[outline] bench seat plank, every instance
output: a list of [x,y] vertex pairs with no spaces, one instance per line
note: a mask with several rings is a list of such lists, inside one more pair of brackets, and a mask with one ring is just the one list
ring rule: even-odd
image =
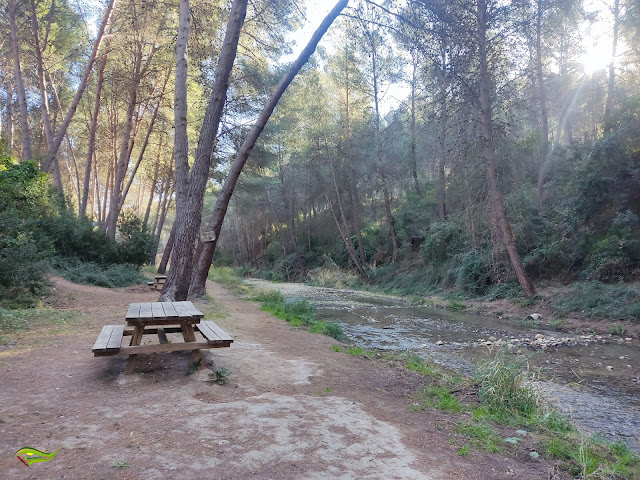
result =
[[105,325],[102,329],[97,339],[92,348],[93,351],[100,350],[106,350],[114,325]]
[[117,350],[121,348],[121,346],[124,330],[124,325],[115,325],[113,329],[106,348],[108,350],[115,349]]
[[233,339],[225,332],[212,321],[201,321],[196,327],[209,342],[214,343],[232,343]]
[[217,344],[213,344],[203,341],[201,342],[180,342],[164,344],[158,344],[131,346],[122,346],[119,350],[109,351],[95,351],[93,356],[131,355],[136,354],[155,353],[196,350],[211,348],[229,347],[231,343],[227,342]]

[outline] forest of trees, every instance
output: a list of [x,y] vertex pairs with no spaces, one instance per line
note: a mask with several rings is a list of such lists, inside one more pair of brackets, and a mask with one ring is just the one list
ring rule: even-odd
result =
[[[245,271],[277,280],[304,280],[332,270],[350,271],[359,283],[391,284],[415,292],[448,286],[472,295],[519,288],[531,297],[539,280],[616,282],[637,280],[640,274],[640,5],[637,0],[607,0],[594,5],[584,0],[338,1],[294,62],[291,33],[317,14],[297,0],[177,0],[173,1],[107,0],[105,4],[47,0],[7,0],[0,22],[5,35],[0,46],[0,133],[8,153],[22,162],[33,161],[50,177],[52,187],[64,195],[67,210],[90,221],[109,238],[120,240],[123,214],[154,239],[149,262],[164,252],[160,269],[171,259],[163,298],[184,299],[188,293],[201,294],[210,264],[244,266]],[[605,59],[588,41],[597,33],[609,52]]]

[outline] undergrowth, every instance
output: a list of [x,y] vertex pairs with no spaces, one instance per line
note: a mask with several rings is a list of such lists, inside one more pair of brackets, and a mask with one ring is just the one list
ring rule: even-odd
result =
[[53,267],[55,272],[62,277],[74,283],[81,284],[87,284],[110,288],[122,287],[139,284],[144,284],[148,281],[133,265],[127,264],[99,264],[92,262],[86,262],[75,259],[66,259],[58,258],[53,261]]
[[629,320],[635,322],[640,322],[640,290],[636,285],[626,284],[618,284],[610,285],[595,281],[574,284],[571,289],[552,300],[551,305],[558,314],[563,315],[576,312],[579,316],[599,319],[622,320]]
[[258,292],[250,299],[260,302],[262,305],[261,309],[270,313],[286,321],[295,327],[308,327],[312,333],[319,333],[327,335],[337,340],[342,341],[346,338],[339,324],[316,319],[315,308],[306,300],[302,299],[287,301],[279,291],[275,290],[264,290]]
[[559,467],[577,478],[640,480],[640,456],[628,448],[624,442],[608,443],[595,436],[587,436],[575,428],[569,419],[544,402],[528,381],[523,370],[523,363],[509,359],[499,352],[492,361],[479,368],[473,379],[450,375],[440,367],[429,363],[417,355],[407,354],[399,357],[387,355],[386,359],[400,358],[406,368],[422,374],[427,380],[427,386],[416,393],[412,410],[417,411],[428,408],[435,408],[459,416],[460,420],[456,422],[455,432],[460,436],[453,441],[459,445],[459,454],[467,456],[470,447],[487,452],[505,454],[512,450],[514,456],[526,453],[534,459],[541,455],[557,463]]
[[221,266],[219,267],[211,267],[208,274],[209,279],[215,282],[226,286],[230,288],[233,293],[246,293],[247,287],[243,284],[239,269],[226,266]]
[[0,308],[0,345],[8,341],[6,335],[24,332],[33,328],[43,326],[65,326],[69,324],[77,314],[74,312],[62,311],[46,308],[22,309],[10,309]]

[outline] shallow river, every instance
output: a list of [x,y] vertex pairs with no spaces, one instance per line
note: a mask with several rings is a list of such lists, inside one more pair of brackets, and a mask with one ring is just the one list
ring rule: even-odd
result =
[[397,298],[347,290],[312,287],[298,284],[275,284],[260,280],[248,280],[255,288],[279,289],[287,299],[306,298],[316,306],[319,318],[340,323],[344,331],[352,342],[363,347],[392,351],[413,352],[430,361],[451,369],[469,374],[498,350],[525,355],[529,364],[537,371],[536,382],[540,390],[584,431],[599,434],[609,440],[623,440],[636,450],[640,450],[640,342],[612,336],[584,336],[546,330],[542,327],[523,322],[454,312],[413,305]]

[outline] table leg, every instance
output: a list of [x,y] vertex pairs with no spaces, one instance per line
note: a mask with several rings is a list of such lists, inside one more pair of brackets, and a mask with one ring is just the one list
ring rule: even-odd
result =
[[[185,342],[195,342],[196,340],[195,333],[192,325],[190,324],[182,324],[182,332]],[[202,363],[202,355],[200,350],[194,350],[192,351],[194,363],[198,364],[198,369],[202,369],[205,367]]]
[[[136,326],[135,325],[130,344],[131,346],[135,346],[140,345],[144,331],[144,326]],[[135,364],[135,362],[137,355],[133,354],[128,357],[125,367],[124,374],[128,375],[132,374]]]

